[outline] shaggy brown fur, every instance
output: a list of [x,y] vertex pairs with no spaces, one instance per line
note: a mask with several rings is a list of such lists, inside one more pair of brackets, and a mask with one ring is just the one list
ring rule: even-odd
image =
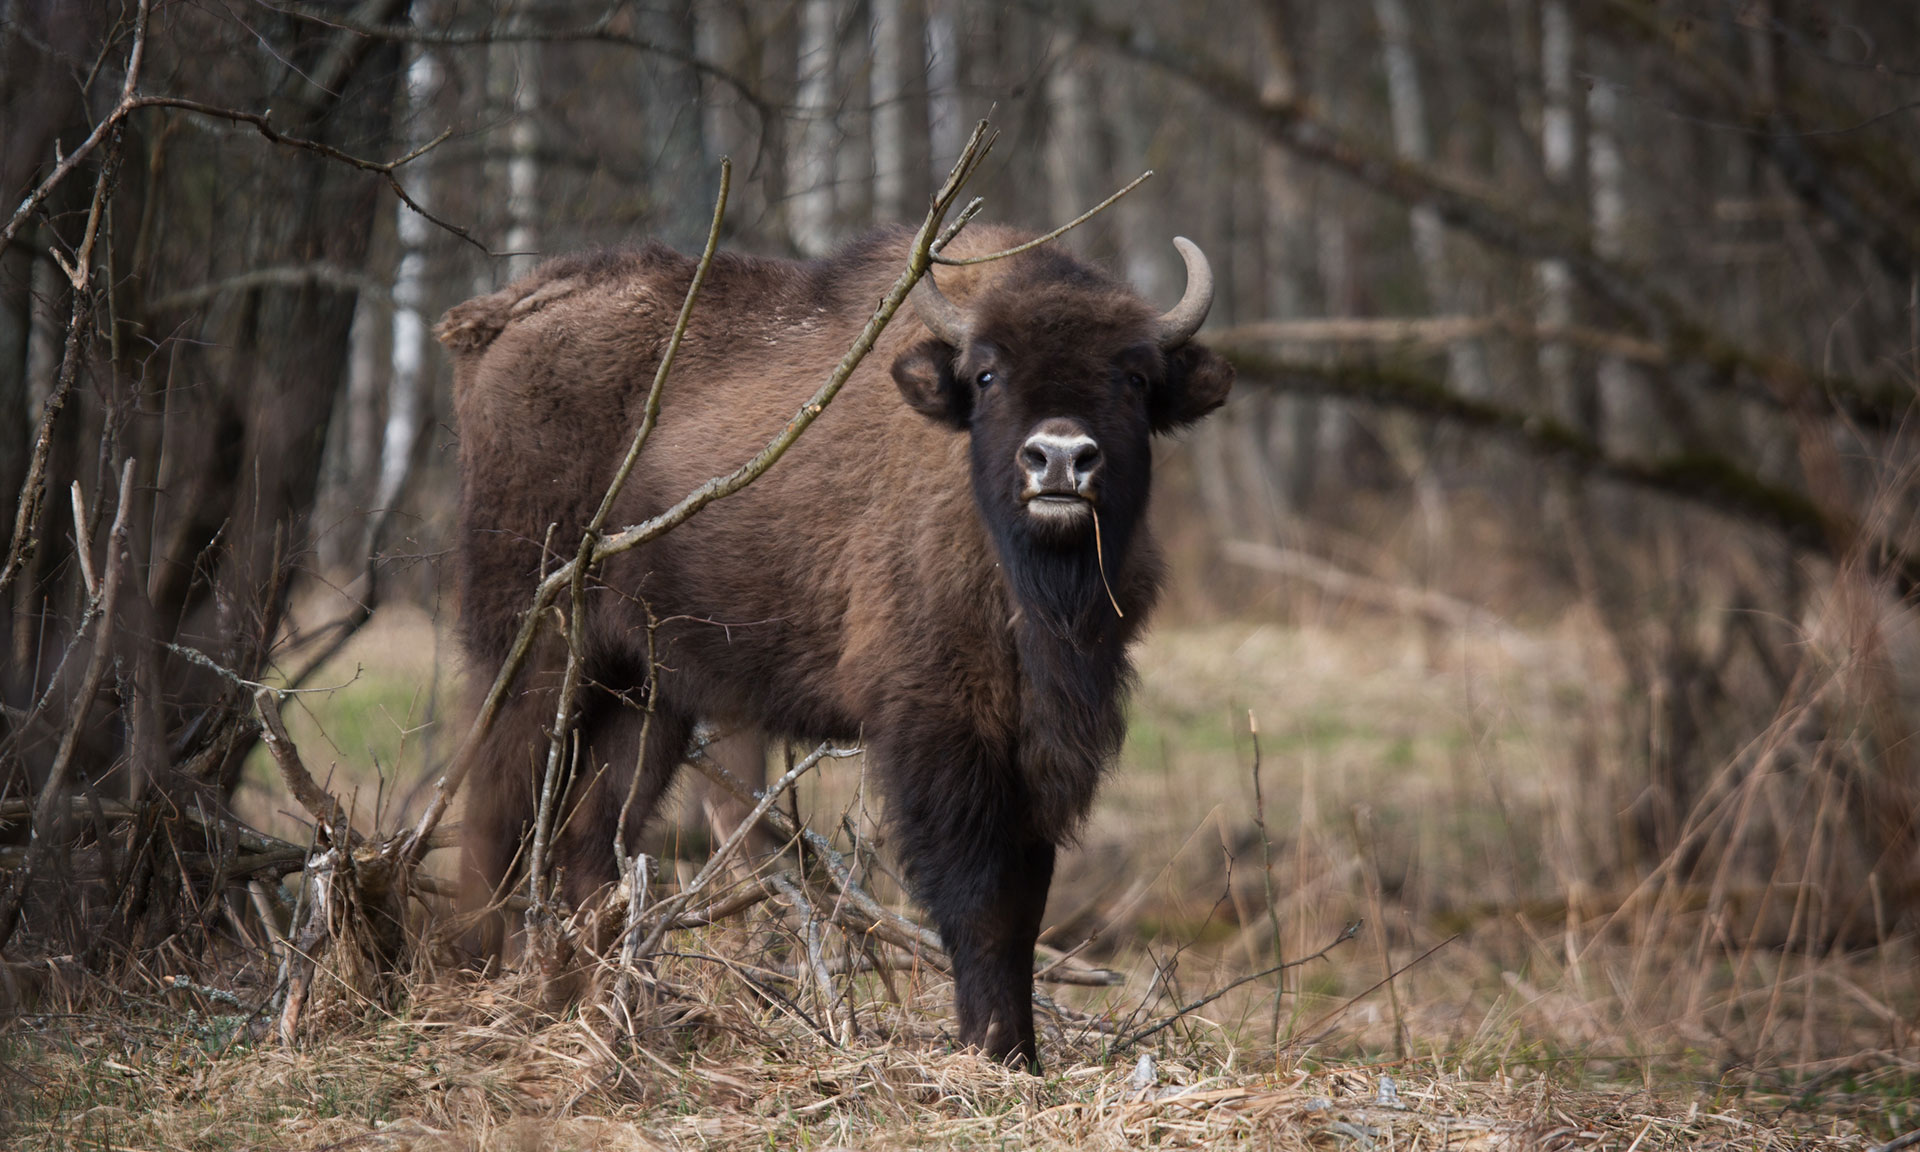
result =
[[[877,767],[901,859],[955,962],[960,1040],[1007,1059],[1033,1060],[1032,951],[1058,845],[1073,834],[1123,736],[1128,643],[1146,617],[1162,574],[1143,521],[1150,475],[1149,435],[1196,419],[1225,400],[1232,369],[1200,346],[1157,347],[1154,310],[1123,284],[1052,249],[995,263],[939,270],[939,288],[969,316],[967,347],[946,345],[904,309],[836,401],[766,477],[654,543],[611,560],[589,595],[587,673],[594,685],[579,719],[592,770],[570,787],[570,816],[554,847],[568,897],[579,900],[613,878],[612,835],[634,763],[643,764],[638,815],[650,814],[670,782],[697,717],[803,740],[864,738]],[[695,267],[691,259],[656,246],[557,259],[507,289],[454,307],[437,331],[453,353],[462,478],[462,619],[477,686],[492,680],[543,566],[543,539],[570,555],[623,454]],[[613,524],[640,522],[758,450],[830,373],[905,262],[909,235],[886,230],[812,264],[722,255],[715,260],[666,389],[659,423],[616,510]],[[510,874],[532,814],[563,652],[542,652],[474,768],[465,828],[473,877],[490,888]],[[1110,604],[1088,521],[1028,517],[1017,458],[1030,431],[1049,418],[1068,419],[1099,442],[1098,514]],[[640,758],[648,608],[660,622],[652,733]],[[956,250],[989,251],[1024,237],[978,226]]]

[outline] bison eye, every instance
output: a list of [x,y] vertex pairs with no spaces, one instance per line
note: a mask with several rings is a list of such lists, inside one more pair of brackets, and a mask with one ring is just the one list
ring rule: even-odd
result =
[[1135,372],[1128,375],[1127,380],[1132,387],[1143,390],[1147,387],[1147,379],[1140,373]]
[[997,377],[996,373],[990,370],[986,370],[979,373],[976,379],[976,383],[979,388],[983,390],[990,387],[997,381]]

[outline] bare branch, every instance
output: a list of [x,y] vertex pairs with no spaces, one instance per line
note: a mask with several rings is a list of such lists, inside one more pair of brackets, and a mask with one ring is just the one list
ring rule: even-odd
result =
[[113,111],[96,125],[85,140],[56,165],[55,169],[32,190],[0,231],[0,249],[10,243],[23,223],[94,149],[113,132],[137,103],[135,95],[143,62],[147,38],[150,0],[139,0],[135,21],[135,33],[120,97]]
[[1210,332],[1209,344],[1214,347],[1267,343],[1284,345],[1355,344],[1442,346],[1494,332],[1504,332],[1520,339],[1571,344],[1627,361],[1661,367],[1672,362],[1665,346],[1627,334],[1577,325],[1536,324],[1520,316],[1502,313],[1488,316],[1331,317],[1278,321],[1258,321]]
[[[116,180],[124,137],[117,127],[112,133],[107,157],[99,172],[89,214],[87,233],[74,263],[69,263],[55,250],[53,254],[73,286],[71,306],[56,385],[44,403],[27,473],[20,492],[12,534],[4,565],[0,567],[0,592],[4,592],[23,569],[38,543],[36,536],[45,497],[46,474],[52,448],[54,427],[72,392],[82,354],[82,345],[93,318],[92,249],[104,208]],[[142,50],[143,40],[135,49]]]
[[99,692],[113,651],[109,635],[125,565],[120,554],[126,549],[135,461],[129,457],[122,467],[116,511],[107,546],[103,587],[80,624],[81,631],[92,625],[95,630],[93,651],[72,708],[70,721],[43,784],[34,810],[33,823],[26,858],[13,875],[11,886],[0,906],[0,948],[11,937],[33,875],[42,865],[56,843],[60,801],[65,794],[77,744],[91,714],[91,704]]
[[708,883],[728,862],[779,798],[802,776],[825,758],[843,758],[858,754],[858,750],[837,748],[829,743],[822,743],[764,791],[751,812],[739,822],[727,839],[709,858],[698,874],[678,894],[661,905],[659,922],[638,951],[641,956],[649,955],[657,948],[680,909],[698,897]]
[[1221,544],[1227,559],[1254,568],[1303,580],[1335,596],[1345,597],[1421,617],[1443,626],[1457,628],[1480,628],[1496,632],[1507,632],[1507,627],[1497,616],[1475,605],[1431,589],[1406,587],[1368,575],[1348,571],[1325,560],[1300,551],[1251,541],[1229,540]]
[[[1767,480],[1726,456],[1697,451],[1656,459],[1625,458],[1608,452],[1603,445],[1551,418],[1457,395],[1442,381],[1414,369],[1376,364],[1318,364],[1275,359],[1248,350],[1227,351],[1243,385],[1300,394],[1326,396],[1408,411],[1499,436],[1535,454],[1586,474],[1684,500],[1775,532],[1800,549],[1840,559],[1862,540],[1863,525],[1842,511],[1825,511],[1802,493]],[[1920,587],[1920,559],[1889,538],[1872,537],[1877,564],[1894,574],[1903,596]]]
[[346,844],[357,847],[365,838],[353,829],[339,800],[319,786],[303,763],[296,748],[288,734],[279,710],[276,690],[261,686],[252,697],[263,725],[263,741],[276,763],[289,792],[314,819],[329,844]]

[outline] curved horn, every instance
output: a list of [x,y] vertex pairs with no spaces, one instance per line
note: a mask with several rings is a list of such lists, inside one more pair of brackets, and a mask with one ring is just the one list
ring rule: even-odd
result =
[[1209,263],[1199,247],[1185,237],[1175,237],[1174,242],[1186,265],[1187,283],[1183,299],[1158,319],[1158,343],[1163,350],[1170,350],[1186,343],[1196,334],[1208,315],[1214,295],[1213,276]]
[[964,348],[968,340],[969,325],[961,309],[939,291],[930,270],[916,286],[909,299],[916,315],[936,338],[958,349]]

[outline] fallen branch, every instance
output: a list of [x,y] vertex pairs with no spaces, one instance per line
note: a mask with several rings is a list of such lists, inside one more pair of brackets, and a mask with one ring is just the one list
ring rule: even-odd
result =
[[1346,569],[1308,553],[1250,541],[1227,540],[1221,546],[1227,559],[1259,570],[1304,580],[1328,593],[1424,618],[1447,627],[1464,629],[1477,627],[1493,631],[1505,631],[1505,625],[1497,616],[1470,603],[1431,589],[1412,588]]
[[[1842,512],[1826,512],[1802,493],[1763,478],[1723,455],[1695,451],[1647,460],[1611,454],[1601,443],[1550,417],[1458,395],[1436,376],[1410,368],[1380,364],[1317,364],[1278,359],[1242,347],[1224,353],[1237,370],[1239,385],[1301,395],[1318,395],[1406,411],[1505,439],[1532,453],[1583,474],[1683,500],[1780,534],[1793,546],[1840,561],[1861,545],[1865,526]],[[1875,562],[1895,577],[1902,597],[1920,589],[1920,557],[1883,535],[1870,541]]]
[[837,994],[825,957],[820,918],[803,892],[801,882],[787,873],[776,873],[769,879],[773,886],[790,903],[801,920],[801,929],[808,979],[802,981],[803,986],[811,985],[815,993],[821,1018],[831,1023],[836,1040],[842,1045],[851,1044],[855,1039],[853,1019],[847,999]]

